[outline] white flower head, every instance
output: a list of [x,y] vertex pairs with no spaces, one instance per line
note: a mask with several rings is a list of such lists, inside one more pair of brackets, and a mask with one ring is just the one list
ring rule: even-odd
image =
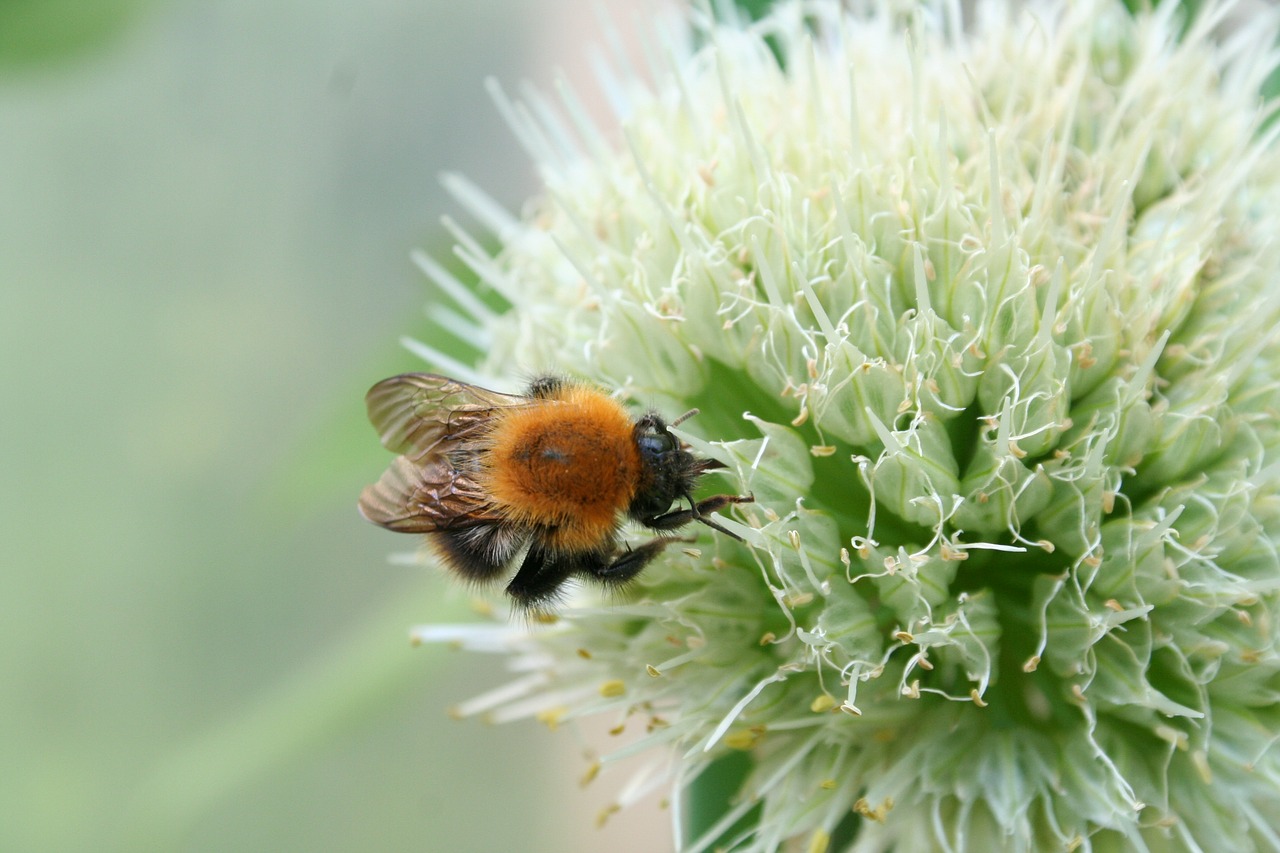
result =
[[[501,103],[546,181],[541,203],[521,220],[506,217],[461,178],[449,182],[503,244],[492,258],[460,231],[460,254],[511,309],[496,313],[458,290],[430,261],[423,266],[456,294],[485,338],[489,376],[546,368],[584,378],[672,414],[701,409],[680,431],[698,452],[729,464],[723,489],[756,495],[721,521],[745,542],[707,531],[650,564],[625,599],[582,598],[551,627],[423,628],[423,635],[510,655],[519,680],[459,708],[500,718],[605,715],[618,727],[645,732],[627,751],[651,749],[659,764],[620,795],[621,804],[660,784],[689,785],[718,755],[748,751],[752,768],[722,823],[680,849],[774,850],[785,843],[856,850],[1280,849],[1280,658],[1275,631],[1280,595],[1280,158],[1257,91],[1273,63],[1274,21],[1214,38],[1223,7],[1212,5],[1184,29],[1172,2],[1136,19],[1106,0],[1016,10],[984,3],[970,22],[949,6],[853,13],[827,2],[784,4],[757,24],[707,24],[661,39],[651,50],[654,83],[615,79],[621,142],[596,129],[567,89],[560,105]],[[757,806],[744,831],[720,834]]]

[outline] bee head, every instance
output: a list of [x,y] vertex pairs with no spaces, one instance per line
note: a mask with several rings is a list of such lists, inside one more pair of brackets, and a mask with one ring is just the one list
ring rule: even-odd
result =
[[699,458],[689,451],[669,429],[698,413],[694,408],[669,424],[657,413],[649,412],[638,419],[635,426],[635,440],[641,456],[643,471],[639,486],[628,510],[631,516],[638,519],[650,518],[665,513],[679,498],[686,498],[693,507],[692,492],[700,476],[707,471],[723,468],[724,464],[717,460]]

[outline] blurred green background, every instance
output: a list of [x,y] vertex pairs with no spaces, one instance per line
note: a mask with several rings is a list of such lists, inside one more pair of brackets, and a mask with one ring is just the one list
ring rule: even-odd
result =
[[[593,0],[94,0],[0,0],[0,514],[0,667],[0,850],[649,851],[667,847],[667,817],[653,805],[594,829],[595,814],[624,780],[607,774],[583,792],[580,742],[531,724],[495,727],[448,719],[447,707],[506,679],[497,662],[407,643],[411,624],[471,618],[465,596],[433,571],[387,561],[414,544],[361,522],[353,507],[356,493],[390,461],[364,419],[362,393],[377,378],[423,366],[396,344],[399,335],[426,333],[422,309],[431,292],[408,258],[415,247],[448,257],[438,217],[459,212],[438,186],[440,170],[462,171],[513,210],[535,188],[531,169],[483,89],[489,74],[513,90],[524,77],[547,89],[559,64],[591,95],[587,47],[603,42]],[[631,12],[610,9],[624,26]]]

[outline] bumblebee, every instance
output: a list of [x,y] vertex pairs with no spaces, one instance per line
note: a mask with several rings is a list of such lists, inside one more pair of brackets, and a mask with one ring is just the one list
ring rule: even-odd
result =
[[[439,375],[412,372],[376,383],[366,396],[369,417],[385,447],[399,455],[379,480],[361,493],[358,509],[366,519],[392,531],[425,534],[447,567],[472,583],[492,582],[524,554],[505,591],[522,608],[536,611],[555,601],[567,579],[577,575],[613,588],[632,580],[672,539],[661,536],[696,521],[740,540],[708,515],[732,504],[753,502],[753,496],[718,495],[695,502],[691,494],[703,473],[725,467],[720,461],[695,457],[669,430],[698,412],[694,409],[669,424],[652,410],[634,419],[620,403],[593,387],[556,377],[537,378],[523,395],[502,394]],[[632,549],[617,540],[624,517],[660,533],[656,539]],[[688,508],[671,509],[680,498],[688,502]]]

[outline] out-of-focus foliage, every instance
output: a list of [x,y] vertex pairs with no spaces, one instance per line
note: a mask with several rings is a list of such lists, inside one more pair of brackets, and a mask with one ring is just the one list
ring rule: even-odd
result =
[[152,0],[0,0],[0,69],[34,65],[45,65],[68,59],[100,47],[121,33],[133,19],[149,5]]
[[[0,851],[72,851],[593,849],[566,831],[549,799],[578,794],[576,752],[560,768],[546,740],[449,720],[447,707],[473,691],[481,674],[454,655],[410,646],[407,632],[416,621],[458,618],[469,602],[427,566],[389,558],[416,546],[360,520],[354,498],[390,459],[364,415],[363,392],[383,376],[423,366],[397,344],[400,335],[430,336],[422,305],[434,295],[410,256],[414,249],[448,255],[440,215],[456,211],[437,180],[442,169],[466,171],[511,209],[530,191],[529,168],[483,87],[489,74],[511,85],[550,66],[538,41],[559,33],[557,56],[592,38],[555,25],[541,0],[333,0],[0,0],[0,491]],[[590,22],[589,0],[565,11]]]

